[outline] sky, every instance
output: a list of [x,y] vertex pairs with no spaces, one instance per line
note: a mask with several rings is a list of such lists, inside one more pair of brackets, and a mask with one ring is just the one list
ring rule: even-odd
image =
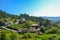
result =
[[0,10],[6,11],[8,13],[16,15],[23,14],[25,13],[30,15],[33,16],[60,16],[60,0],[0,0]]

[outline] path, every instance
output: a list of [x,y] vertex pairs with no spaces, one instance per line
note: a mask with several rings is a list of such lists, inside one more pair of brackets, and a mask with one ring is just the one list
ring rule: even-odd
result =
[[4,26],[0,27],[7,30],[9,30],[14,32],[18,32],[18,31],[7,28]]

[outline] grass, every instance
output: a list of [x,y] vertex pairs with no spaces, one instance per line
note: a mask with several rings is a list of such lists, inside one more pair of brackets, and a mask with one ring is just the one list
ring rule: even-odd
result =
[[14,24],[9,27],[14,28],[18,28],[16,29],[20,28],[20,24]]
[[53,34],[48,34],[44,33],[43,35],[39,35],[36,33],[30,33],[18,34],[18,33],[7,30],[6,30],[0,28],[0,38],[1,36],[1,32],[5,32],[6,38],[9,39],[11,38],[9,37],[13,34],[16,35],[17,38],[21,40],[60,40],[60,34],[59,33]]
[[[51,40],[49,39],[54,40],[60,40],[60,34],[47,34],[39,35],[36,33],[29,33],[19,34],[15,32],[14,31],[13,34],[17,35],[18,38],[22,40],[24,39],[28,40]],[[0,28],[0,33],[3,31],[7,33],[5,33],[8,39],[9,39],[12,34],[12,33],[12,32],[7,30],[1,29]],[[24,37],[25,37],[26,38],[24,38]]]

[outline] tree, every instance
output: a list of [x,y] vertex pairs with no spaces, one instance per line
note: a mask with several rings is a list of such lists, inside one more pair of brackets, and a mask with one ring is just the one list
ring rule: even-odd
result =
[[7,22],[7,20],[5,19],[2,21]]
[[20,14],[19,18],[24,18],[29,19],[29,15],[25,13],[24,14]]
[[6,37],[6,36],[5,32],[1,32],[1,40],[7,40]]
[[29,29],[30,25],[27,21],[25,24],[25,27]]
[[42,26],[41,25],[40,30],[43,34],[45,32],[45,28],[46,27]]
[[13,23],[17,22],[16,18],[13,22],[15,22]]

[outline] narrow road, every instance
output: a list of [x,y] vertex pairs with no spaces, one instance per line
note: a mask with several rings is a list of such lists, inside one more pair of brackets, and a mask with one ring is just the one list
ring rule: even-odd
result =
[[0,27],[7,30],[9,30],[14,32],[18,32],[18,31],[7,28],[4,26]]

